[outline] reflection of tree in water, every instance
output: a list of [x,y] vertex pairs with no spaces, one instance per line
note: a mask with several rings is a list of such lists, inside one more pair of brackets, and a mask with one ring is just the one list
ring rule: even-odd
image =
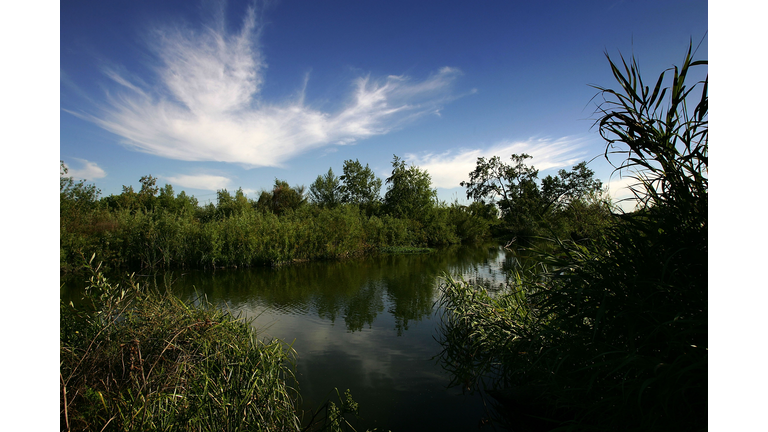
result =
[[388,310],[395,318],[395,327],[399,336],[408,329],[409,321],[420,321],[431,314],[435,296],[436,280],[438,276],[449,269],[449,263],[451,256],[455,255],[455,250],[451,253],[438,253],[425,255],[411,256],[396,255],[387,257],[387,261],[390,271],[382,278],[391,304]]
[[[230,269],[213,272],[190,272],[181,277],[173,289],[182,289],[189,298],[197,294],[206,294],[211,301],[237,308],[247,307],[254,310],[266,307],[283,313],[304,314],[314,309],[320,318],[334,322],[342,316],[348,331],[353,332],[371,326],[378,315],[386,310],[394,316],[396,333],[401,336],[413,321],[420,321],[431,315],[438,284],[437,278],[445,272],[453,274],[478,274],[499,260],[499,246],[464,247],[445,248],[432,254],[414,255],[382,255],[340,262],[315,262],[277,268]],[[385,295],[389,306],[385,308]]]
[[369,329],[378,314],[384,310],[383,296],[380,285],[373,282],[369,281],[353,296],[348,299],[345,306],[345,320],[348,331],[352,332],[361,330],[367,324]]

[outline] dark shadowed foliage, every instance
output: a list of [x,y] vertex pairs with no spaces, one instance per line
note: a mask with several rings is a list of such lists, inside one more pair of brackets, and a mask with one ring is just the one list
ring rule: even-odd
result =
[[296,210],[306,203],[307,199],[305,195],[305,186],[290,187],[287,181],[276,179],[274,186],[271,191],[263,191],[260,196],[257,203],[257,208],[269,211],[279,216],[287,212]]
[[597,86],[601,97],[596,124],[607,142],[606,157],[622,157],[616,169],[638,180],[633,190],[643,206],[637,212],[617,215],[617,220],[588,246],[565,240],[525,251],[540,264],[518,267],[514,272],[517,281],[499,296],[449,278],[444,288],[443,365],[454,374],[454,382],[472,387],[481,380],[496,402],[502,420],[524,430],[533,413],[533,427],[548,430],[707,430],[708,311],[707,301],[708,185],[707,79],[688,87],[685,80],[692,68],[707,65],[706,61],[693,61],[690,48],[681,66],[663,72],[653,87],[644,86],[635,60],[608,61],[619,86],[617,90]]

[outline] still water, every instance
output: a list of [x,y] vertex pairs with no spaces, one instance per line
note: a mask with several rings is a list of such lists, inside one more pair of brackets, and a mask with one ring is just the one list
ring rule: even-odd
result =
[[182,298],[192,299],[204,294],[211,303],[251,319],[261,338],[279,338],[292,345],[298,354],[296,370],[304,410],[311,412],[331,397],[338,404],[333,388],[348,389],[360,408],[360,419],[350,419],[353,426],[360,431],[371,429],[399,431],[424,430],[476,430],[481,419],[488,416],[480,395],[465,393],[458,387],[447,388],[451,378],[440,366],[435,358],[442,349],[437,341],[440,315],[436,305],[444,272],[493,289],[501,288],[506,282],[505,268],[514,260],[499,246],[453,247],[422,255],[379,255],[341,262],[315,262],[277,268],[231,269],[211,271],[178,271],[148,278],[147,283],[162,285],[172,282],[173,291]]

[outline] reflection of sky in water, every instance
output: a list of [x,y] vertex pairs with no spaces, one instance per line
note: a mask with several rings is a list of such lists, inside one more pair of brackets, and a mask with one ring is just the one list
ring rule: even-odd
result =
[[[252,319],[261,337],[282,339],[298,352],[297,374],[305,410],[317,408],[328,398],[335,387],[342,391],[348,388],[360,406],[361,422],[352,422],[358,430],[373,429],[400,431],[409,430],[473,430],[485,414],[482,402],[477,395],[463,395],[460,388],[446,389],[451,377],[433,359],[442,349],[436,340],[439,315],[433,310],[444,272],[494,291],[504,287],[507,277],[503,269],[512,265],[511,259],[498,247],[464,247],[442,250],[430,255],[381,256],[343,262],[311,263],[275,269],[262,268],[208,272],[198,271],[176,272],[170,278],[175,279],[174,290],[187,299],[204,294],[210,302]],[[162,285],[167,276],[154,281]]]
[[509,268],[512,264],[515,258],[509,257],[502,253],[490,258],[484,262],[478,263],[469,271],[462,274],[465,281],[474,285],[482,286],[490,290],[498,290],[505,287],[508,278],[503,268]]
[[[273,308],[268,304],[243,304],[238,310],[249,316],[256,316],[254,323],[264,336],[279,338],[292,344],[299,354],[297,369],[305,410],[321,405],[334,387],[351,389],[353,397],[360,403],[363,422],[359,427],[399,430],[434,429],[445,430],[463,430],[476,427],[478,421],[484,414],[480,399],[476,396],[463,396],[459,388],[445,389],[450,379],[433,358],[442,349],[435,339],[439,318],[432,309],[442,281],[437,273],[419,287],[428,292],[428,311],[412,320],[398,316],[397,290],[390,286],[400,280],[369,279],[351,296],[344,299],[333,314],[328,312],[328,296],[316,292],[307,302]],[[506,254],[497,250],[480,258],[448,266],[442,270],[456,276],[461,275],[466,281],[495,290],[503,288],[507,279],[502,267],[511,265]],[[364,323],[350,324],[352,314],[363,316]],[[360,299],[364,300],[363,310],[350,306]]]
[[483,413],[481,401],[477,396],[462,395],[460,389],[445,389],[451,378],[431,359],[441,350],[434,338],[437,317],[431,316],[417,322],[409,323],[408,330],[398,336],[395,317],[388,313],[379,314],[370,326],[357,331],[348,331],[342,319],[332,323],[313,314],[301,315],[286,314],[268,310],[255,319],[254,325],[262,331],[262,336],[280,338],[293,345],[299,355],[297,371],[305,410],[320,406],[335,386],[341,390],[350,389],[355,400],[360,404],[362,421],[357,430],[377,428],[385,430],[464,430],[474,427]]

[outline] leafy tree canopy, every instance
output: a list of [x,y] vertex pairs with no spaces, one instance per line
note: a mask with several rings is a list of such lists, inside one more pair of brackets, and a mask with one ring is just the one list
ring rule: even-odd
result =
[[76,183],[72,177],[67,175],[68,169],[62,160],[60,163],[60,215],[70,211],[75,212],[80,212],[88,210],[93,210],[98,206],[100,191],[94,184],[87,184],[84,179]]
[[241,214],[251,207],[251,205],[240,187],[233,196],[225,189],[217,191],[217,200],[216,213],[221,217],[227,217],[232,215]]
[[262,191],[260,196],[256,205],[257,208],[266,209],[279,216],[284,214],[290,210],[294,211],[306,203],[307,199],[305,195],[305,186],[290,187],[288,183],[283,180],[275,179],[274,188],[270,191]]
[[334,207],[340,203],[342,199],[342,187],[339,178],[334,175],[332,168],[329,168],[329,171],[323,176],[318,176],[316,180],[309,186],[309,197],[312,202],[322,207]]
[[412,165],[408,166],[395,154],[392,164],[393,168],[392,174],[386,181],[388,188],[384,200],[385,210],[392,216],[417,220],[421,220],[435,205],[437,198],[436,190],[431,188],[431,178],[428,172]]
[[361,206],[369,206],[380,200],[380,192],[382,185],[382,180],[376,177],[374,173],[366,163],[365,168],[357,159],[353,161],[351,159],[344,162],[343,170],[343,174],[340,179],[342,183],[341,190],[341,202],[357,204]]
[[542,196],[545,202],[545,210],[552,206],[559,208],[563,208],[576,200],[584,200],[593,195],[602,192],[602,182],[598,179],[593,178],[594,172],[588,168],[586,162],[581,162],[573,167],[571,171],[560,170],[557,177],[548,176],[542,180]]
[[483,203],[495,203],[509,228],[518,234],[531,235],[543,229],[552,228],[552,217],[572,209],[574,203],[579,202],[586,205],[584,212],[599,211],[601,219],[606,217],[601,181],[593,178],[594,172],[586,166],[586,162],[582,162],[573,167],[571,171],[560,170],[557,176],[548,176],[542,180],[540,187],[538,179],[538,170],[526,164],[526,160],[533,158],[527,154],[512,154],[510,164],[504,163],[497,155],[490,158],[478,158],[476,169],[469,173],[469,180],[460,184],[467,188],[467,197]]

